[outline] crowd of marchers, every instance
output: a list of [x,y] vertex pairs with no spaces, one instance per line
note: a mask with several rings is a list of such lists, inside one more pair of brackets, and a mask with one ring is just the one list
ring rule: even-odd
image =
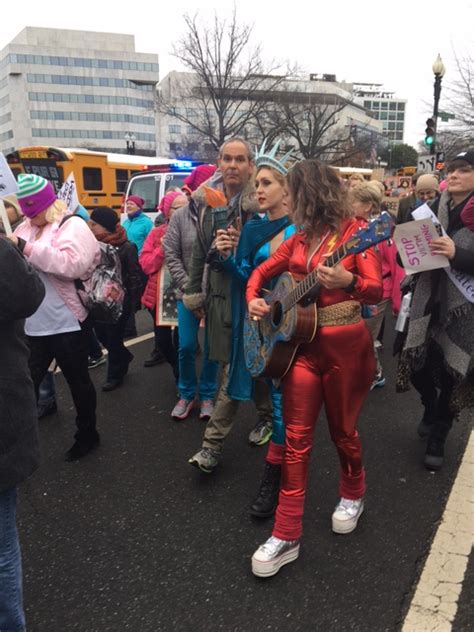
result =
[[[386,380],[379,355],[384,329],[392,325],[404,302],[410,306],[395,339],[398,358],[397,391],[414,387],[420,395],[420,409],[413,411],[419,436],[426,438],[425,467],[433,472],[442,468],[446,439],[456,417],[474,404],[474,150],[463,151],[450,162],[442,184],[433,174],[415,174],[411,195],[401,199],[396,223],[412,221],[412,212],[427,202],[442,229],[430,245],[431,254],[446,256],[449,266],[407,275],[390,232],[359,251],[349,247],[355,234],[376,235],[372,226],[384,217],[384,185],[356,177],[343,181],[333,169],[312,158],[297,162],[264,144],[256,154],[245,140],[231,137],[221,145],[216,164],[196,166],[181,190],[170,191],[161,199],[155,223],[143,212],[144,200],[136,195],[126,199],[126,221],[109,207],[68,210],[48,181],[34,174],[19,174],[17,194],[4,200],[13,233],[5,230],[0,239],[0,528],[0,585],[9,589],[0,591],[0,629],[26,630],[22,601],[20,552],[15,517],[17,486],[39,466],[38,419],[57,412],[54,372],[59,366],[70,390],[76,413],[76,433],[65,460],[81,460],[100,445],[100,410],[117,388],[127,388],[126,375],[134,357],[123,341],[135,331],[135,312],[148,309],[155,331],[146,369],[167,361],[174,376],[179,397],[169,417],[183,423],[195,408],[205,423],[202,444],[188,462],[206,475],[214,473],[225,456],[224,443],[233,426],[240,401],[253,400],[257,412],[248,442],[267,447],[261,482],[249,511],[258,518],[274,517],[273,533],[252,556],[252,572],[266,578],[299,556],[309,464],[316,421],[324,404],[331,437],[339,458],[339,486],[330,528],[340,535],[354,531],[363,512],[366,487],[362,445],[357,429],[362,406],[372,389],[384,387]],[[277,380],[250,369],[249,332],[257,332],[264,353],[278,323],[272,300],[277,293],[284,319],[313,324],[310,335],[292,334],[293,351]],[[106,378],[99,403],[89,370],[107,361]],[[296,300],[282,280],[295,286],[304,279],[308,289]],[[284,357],[281,341],[274,348]]]

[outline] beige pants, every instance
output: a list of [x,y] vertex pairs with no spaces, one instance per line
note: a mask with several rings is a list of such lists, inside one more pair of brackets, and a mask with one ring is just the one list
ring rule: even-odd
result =
[[[218,451],[222,451],[222,446],[225,439],[231,430],[234,424],[240,401],[231,399],[227,394],[227,390],[229,375],[229,364],[224,366],[221,385],[217,397],[215,404],[214,411],[206,426],[202,447],[211,448]],[[272,407],[269,386],[264,378],[256,378],[254,381],[253,398],[258,414],[258,418],[270,422],[272,421]]]

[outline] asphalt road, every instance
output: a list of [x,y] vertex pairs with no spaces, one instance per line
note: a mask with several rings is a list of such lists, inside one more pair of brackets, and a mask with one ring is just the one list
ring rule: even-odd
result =
[[[457,471],[468,435],[468,420],[466,416],[454,428],[448,440],[446,464],[440,473],[430,474],[421,466],[424,444],[415,433],[420,411],[416,394],[394,394],[394,363],[387,348],[383,357],[388,386],[370,393],[361,418],[360,429],[364,445],[368,488],[366,510],[355,533],[338,537],[331,532],[330,517],[337,500],[337,460],[323,417],[320,421],[313,455],[301,557],[272,579],[259,580],[250,573],[250,556],[271,533],[271,521],[252,520],[247,509],[258,487],[266,448],[251,448],[246,438],[256,419],[252,404],[242,403],[235,428],[226,443],[223,464],[211,475],[203,475],[187,464],[187,459],[199,448],[204,425],[195,415],[183,422],[171,421],[169,414],[176,397],[171,370],[165,365],[144,370],[143,361],[150,351],[151,340],[132,347],[135,358],[125,385],[114,393],[99,393],[98,412],[102,446],[82,462],[67,464],[62,456],[71,443],[74,430],[72,403],[62,376],[57,376],[59,413],[41,421],[42,465],[37,474],[22,487],[19,511],[20,533],[23,548],[25,601],[30,632],[171,632],[330,631],[378,632],[398,630],[404,618]],[[455,632],[471,629],[473,571],[470,563],[454,628]],[[105,368],[101,366],[90,373],[98,387],[105,379]],[[140,329],[150,329],[146,315],[140,315]]]

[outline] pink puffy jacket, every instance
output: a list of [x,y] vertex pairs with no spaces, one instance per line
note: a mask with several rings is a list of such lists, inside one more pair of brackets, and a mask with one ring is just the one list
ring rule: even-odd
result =
[[161,224],[160,226],[153,228],[146,238],[139,258],[139,262],[143,270],[149,277],[141,301],[146,308],[152,309],[156,308],[157,280],[158,274],[164,264],[165,258],[165,254],[162,245],[162,240],[168,228],[168,224]]
[[406,274],[403,268],[396,262],[397,253],[397,249],[392,239],[379,243],[378,248],[381,254],[383,289],[383,299],[390,298],[392,305],[392,310],[395,315],[399,313],[401,301],[401,294],[400,285]]
[[[50,275],[51,280],[56,290],[68,308],[81,323],[87,318],[88,313],[79,299],[74,283],[74,279],[87,278],[100,260],[100,248],[97,240],[83,219],[79,217],[70,219],[61,226],[59,221],[45,225],[41,233],[39,228],[31,224],[27,217],[15,230],[14,234],[27,242],[22,252],[34,268]],[[39,239],[35,238],[40,233]]]

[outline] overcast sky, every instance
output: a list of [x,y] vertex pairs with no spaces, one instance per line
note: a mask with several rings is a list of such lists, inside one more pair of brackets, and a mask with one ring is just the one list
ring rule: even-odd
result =
[[[266,57],[294,61],[307,72],[336,74],[338,80],[383,83],[386,90],[395,91],[396,96],[408,100],[405,141],[414,145],[423,138],[426,117],[432,107],[433,95],[432,64],[439,52],[447,68],[443,83],[445,89],[456,76],[454,52],[460,57],[474,54],[474,0],[421,0],[363,1],[336,0],[272,2],[253,0],[237,0],[239,21],[254,24],[253,41],[261,43]],[[9,10],[8,19],[3,22],[0,37],[0,49],[26,26],[36,26],[134,34],[137,52],[151,52],[159,55],[161,77],[171,70],[181,68],[171,54],[173,43],[184,31],[183,14],[199,12],[204,19],[212,19],[214,9],[223,17],[231,15],[233,3],[228,1],[154,0],[141,0],[137,2],[85,0],[74,2],[50,0],[20,0],[17,10]],[[439,107],[443,111],[443,94]]]

